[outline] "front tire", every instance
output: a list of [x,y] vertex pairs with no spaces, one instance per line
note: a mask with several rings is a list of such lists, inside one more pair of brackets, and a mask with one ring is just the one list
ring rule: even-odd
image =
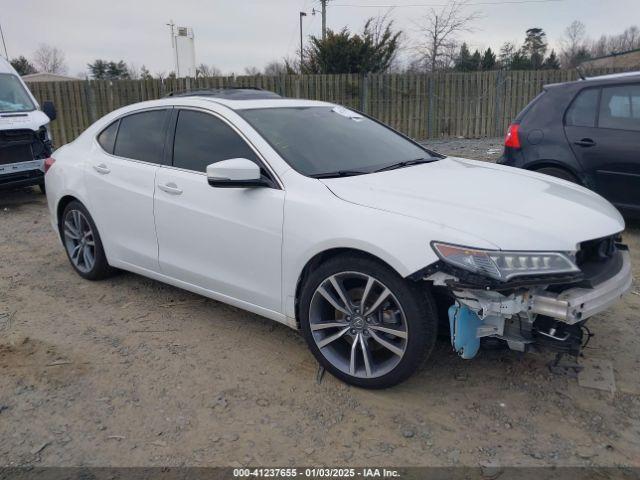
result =
[[434,300],[424,285],[405,280],[389,267],[371,258],[357,255],[340,255],[329,260],[311,273],[305,281],[300,298],[300,321],[303,334],[309,347],[319,363],[335,376],[345,382],[359,387],[377,389],[390,387],[404,381],[421,366],[433,349],[437,335],[437,316]]
[[75,200],[69,203],[64,209],[60,223],[60,233],[66,253],[73,268],[82,277],[89,280],[98,280],[106,278],[113,273],[113,269],[108,264],[97,228],[90,214],[83,204]]

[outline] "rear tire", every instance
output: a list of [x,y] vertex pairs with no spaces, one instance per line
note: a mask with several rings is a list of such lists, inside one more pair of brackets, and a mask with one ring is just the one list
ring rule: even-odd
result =
[[302,332],[312,353],[323,367],[342,381],[359,387],[375,389],[387,388],[402,382],[414,373],[426,360],[433,349],[437,336],[438,320],[434,300],[424,284],[412,282],[404,279],[389,267],[371,258],[352,254],[346,254],[332,258],[310,273],[302,288],[299,312]]
[[108,264],[97,228],[90,214],[83,204],[74,199],[65,207],[59,225],[61,239],[70,262],[75,271],[82,277],[89,280],[99,280],[109,277],[114,273],[114,269]]
[[573,183],[580,184],[580,182],[577,177],[570,172],[561,168],[551,167],[545,167],[535,171],[537,172],[548,175],[565,180],[569,181]]

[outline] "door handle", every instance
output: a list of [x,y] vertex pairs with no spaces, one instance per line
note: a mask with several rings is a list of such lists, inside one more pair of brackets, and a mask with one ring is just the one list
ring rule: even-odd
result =
[[584,138],[582,139],[574,142],[574,144],[583,147],[591,147],[596,146],[596,142],[589,138]]
[[179,195],[183,193],[183,190],[179,188],[178,187],[174,182],[168,182],[170,183],[162,184],[158,184],[158,187],[163,191],[167,193],[175,195]]
[[103,163],[99,163],[101,164],[95,165],[93,166],[94,170],[101,174],[106,174],[110,173],[110,169]]

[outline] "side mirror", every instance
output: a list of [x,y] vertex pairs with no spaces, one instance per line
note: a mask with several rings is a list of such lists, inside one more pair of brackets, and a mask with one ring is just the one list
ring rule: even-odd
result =
[[271,181],[261,175],[260,167],[250,160],[243,158],[235,158],[214,163],[207,166],[206,170],[208,183],[213,187],[228,188],[267,187],[272,187]]
[[49,118],[51,122],[57,118],[57,112],[54,104],[50,101],[44,101],[42,105],[42,110]]

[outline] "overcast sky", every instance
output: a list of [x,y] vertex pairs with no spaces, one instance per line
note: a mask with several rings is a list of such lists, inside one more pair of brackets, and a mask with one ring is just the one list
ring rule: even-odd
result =
[[[299,42],[298,11],[303,10],[309,14],[304,21],[304,34],[320,35],[321,15],[311,16],[312,9],[320,7],[318,0],[73,0],[1,0],[0,19],[10,57],[31,56],[41,42],[57,46],[65,52],[70,75],[85,72],[87,63],[97,58],[112,60],[122,59],[139,67],[144,64],[153,73],[173,70],[169,30],[165,24],[172,18],[177,25],[193,27],[195,34],[196,63],[214,64],[225,73],[242,73],[246,66],[264,67],[269,61],[295,55]],[[634,23],[640,23],[640,0],[562,0],[539,3],[488,5],[478,3],[497,2],[502,0],[469,0],[477,5],[468,8],[481,14],[482,18],[474,22],[475,32],[461,36],[474,48],[498,47],[506,41],[521,42],[526,28],[541,27],[546,31],[551,45],[556,46],[566,26],[577,18],[584,23],[591,37],[617,33]],[[367,18],[388,11],[388,7],[372,8],[342,5],[399,5],[390,12],[398,27],[405,32],[407,43],[411,44],[418,40],[415,23],[430,7],[400,7],[409,4],[443,4],[446,0],[330,0],[328,11],[328,26],[335,30],[346,26],[358,32]]]

